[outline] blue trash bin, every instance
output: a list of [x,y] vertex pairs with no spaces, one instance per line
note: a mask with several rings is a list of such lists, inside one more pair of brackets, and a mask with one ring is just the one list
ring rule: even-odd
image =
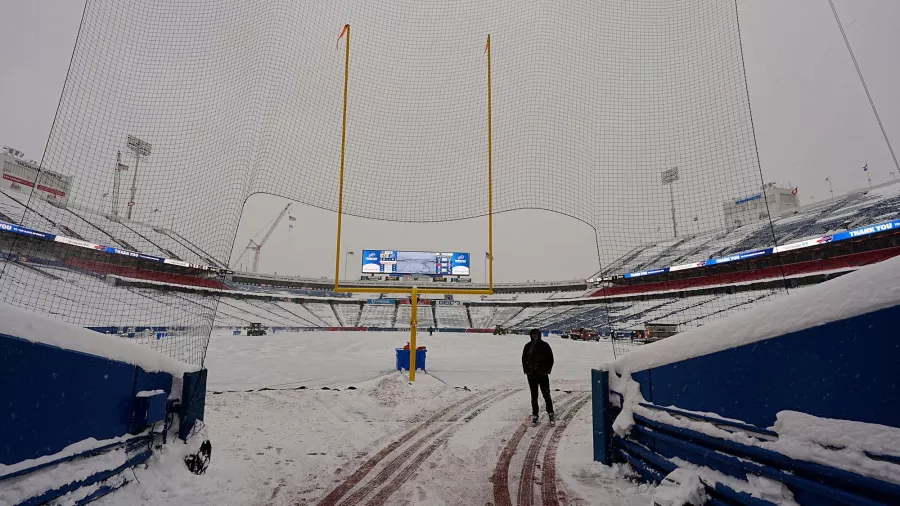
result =
[[[395,349],[396,355],[396,370],[401,371],[408,371],[410,367],[410,351],[402,348]],[[416,370],[426,371],[426,358],[427,350],[416,350]]]

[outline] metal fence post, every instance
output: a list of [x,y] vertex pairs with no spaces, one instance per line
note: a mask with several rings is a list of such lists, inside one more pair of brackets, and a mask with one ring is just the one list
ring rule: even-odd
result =
[[609,408],[609,381],[608,372],[594,368],[591,372],[593,425],[593,459],[605,465],[611,465],[611,459],[610,436],[611,426],[608,414]]

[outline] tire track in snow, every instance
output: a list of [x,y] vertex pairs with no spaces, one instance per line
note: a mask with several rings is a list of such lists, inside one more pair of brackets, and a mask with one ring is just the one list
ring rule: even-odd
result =
[[[371,493],[389,479],[392,474],[399,469],[420,449],[446,428],[442,425],[435,428],[406,448],[383,467],[379,473],[341,502],[341,506],[354,506],[360,503]],[[465,412],[487,402],[499,394],[489,392],[473,403],[471,403],[442,423],[451,423],[457,420]]]
[[559,442],[568,424],[582,407],[591,399],[591,394],[586,394],[560,421],[559,425],[556,427],[551,436],[544,455],[542,470],[542,474],[541,493],[544,506],[560,506],[567,503],[567,499],[564,494],[561,496],[557,487],[556,464],[556,456]]
[[472,394],[444,408],[436,413],[429,419],[410,430],[366,460],[354,473],[349,476],[319,502],[317,506],[335,506],[342,497],[361,481],[385,458],[405,443],[438,421],[448,413],[460,406],[470,401],[480,394]]
[[[540,429],[532,440],[526,452],[520,475],[517,500],[518,506],[532,506],[534,503],[534,484],[535,470],[538,464],[538,455],[542,447],[547,436],[554,427],[548,424],[544,424]],[[567,399],[560,410],[562,415],[561,418],[568,417],[573,411],[568,408],[574,404],[577,404],[582,396],[576,395]],[[547,501],[542,499],[545,505]]]
[[[509,469],[511,461],[519,444],[524,437],[528,428],[531,424],[530,421],[525,421],[515,431],[505,446],[500,455],[491,478],[493,485],[493,506],[512,506],[511,496],[509,490]],[[560,407],[565,408],[572,401],[573,397],[567,397]]]
[[[475,418],[490,406],[484,405],[491,401],[495,402],[500,401],[522,390],[520,389],[502,392],[481,401],[470,407],[475,409],[467,414],[461,423],[451,427],[415,457],[394,479],[383,488],[368,502],[365,506],[383,506],[388,499],[417,471],[418,467],[458,431],[461,426]],[[457,422],[463,413],[461,413],[449,422]]]

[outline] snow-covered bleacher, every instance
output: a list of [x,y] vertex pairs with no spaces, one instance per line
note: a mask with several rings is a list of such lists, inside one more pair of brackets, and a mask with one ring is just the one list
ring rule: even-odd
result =
[[[423,328],[434,327],[435,325],[431,306],[427,304],[417,306],[417,328]],[[411,308],[413,306],[406,304],[400,304],[397,309],[397,314],[395,326],[400,327],[408,327],[412,313]]]
[[326,302],[319,303],[315,302],[306,302],[301,305],[306,307],[309,311],[321,320],[324,326],[329,327],[335,327],[340,326],[333,308],[331,304]]
[[795,214],[774,218],[770,228],[768,220],[751,223],[726,232],[720,230],[699,232],[680,239],[641,245],[604,269],[603,275],[607,276],[665,267],[682,263],[687,263],[772,247],[772,229],[778,244],[785,244],[830,235],[843,231],[895,219],[900,215],[900,183],[891,182],[867,191],[859,190],[812,205],[801,207]]
[[437,328],[469,328],[470,326],[466,311],[466,307],[460,304],[452,305],[445,305],[439,304],[434,307]]
[[[80,271],[61,267],[9,261],[4,264],[3,283],[11,287],[10,292],[17,294],[19,306],[39,313],[52,315],[62,320],[87,327],[102,326],[178,326],[195,324],[199,316],[211,312],[216,299],[193,294],[111,285],[98,276],[94,276]],[[32,289],[37,281],[43,286],[41,290]]]
[[375,327],[388,328],[393,327],[396,306],[392,304],[365,304],[361,311],[358,324],[362,327]]
[[353,327],[357,326],[360,318],[360,308],[359,304],[333,304],[333,306],[337,315],[340,320],[341,326],[346,327]]
[[302,323],[302,326],[314,327],[325,326],[325,323],[318,316],[314,314],[303,304],[297,301],[291,302],[278,301],[274,302],[280,309],[293,315]]
[[497,309],[495,306],[479,305],[471,305],[469,309],[472,321],[473,328],[488,328],[488,325]]
[[506,327],[508,322],[519,313],[523,311],[523,307],[518,305],[487,306],[473,305],[469,308],[472,319],[473,328],[493,328],[497,326],[502,326]]
[[702,325],[714,319],[746,309],[775,296],[780,292],[769,290],[753,290],[729,294],[686,296],[682,298],[669,298],[645,300],[621,303],[602,303],[573,307],[557,306],[520,323],[522,327],[532,326],[561,331],[581,327],[599,329],[605,332],[612,330],[643,329],[646,324],[677,324],[681,330]]
[[138,222],[125,220],[113,221],[106,215],[93,210],[71,205],[67,207],[59,207],[41,199],[32,199],[29,203],[21,193],[9,190],[0,190],[0,212],[12,222],[40,231],[119,248],[159,257],[170,258],[196,264],[221,265],[203,252],[196,245],[174,232]]
[[[65,264],[24,259],[8,261],[3,282],[19,287],[24,306],[86,326],[186,325],[217,308],[215,326],[244,326],[252,322],[277,327],[405,327],[409,319],[409,304],[370,304],[357,297],[348,303],[332,303],[333,297],[353,297],[330,292],[328,279],[302,284],[303,278],[244,273],[225,287],[234,289],[234,295],[211,296],[209,291],[163,291],[146,284],[118,285],[108,275],[130,278],[129,274],[107,269],[96,260],[76,258]],[[607,330],[641,328],[648,323],[676,324],[684,328],[702,325],[711,320],[744,309],[772,297],[772,292],[762,290],[621,301],[600,301],[587,305],[583,299],[596,290],[583,283],[568,281],[503,284],[503,292],[490,296],[459,297],[454,304],[421,304],[418,313],[419,327],[491,329],[497,326],[519,329],[534,327],[556,330],[585,327]],[[104,214],[78,207],[60,208],[38,198],[28,202],[18,193],[0,189],[0,220],[22,223],[34,229],[192,263],[210,264],[215,263],[202,249],[178,233],[143,223],[111,220]],[[869,191],[858,191],[800,209],[796,214],[773,220],[774,230],[779,244],[818,237],[900,217],[900,184],[886,184]],[[757,222],[729,231],[709,231],[634,248],[603,271],[612,274],[662,267],[771,246],[771,229],[768,222]],[[180,284],[179,278],[156,279],[168,273],[161,270],[143,278]],[[47,287],[42,294],[24,286],[39,280]],[[74,297],[76,291],[88,291],[93,297]],[[300,284],[266,283],[291,279]]]
[[502,324],[509,327],[517,327],[524,321],[529,319],[547,310],[547,306],[529,306],[525,307],[511,318]]

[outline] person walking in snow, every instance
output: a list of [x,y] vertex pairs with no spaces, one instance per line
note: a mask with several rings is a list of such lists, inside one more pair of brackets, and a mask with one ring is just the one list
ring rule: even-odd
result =
[[537,424],[539,416],[538,395],[539,387],[544,399],[549,420],[552,424],[555,419],[550,390],[549,378],[554,362],[552,350],[549,344],[541,339],[541,329],[531,329],[530,334],[530,341],[524,346],[522,358],[523,371],[527,377],[531,395],[532,411],[532,423]]

